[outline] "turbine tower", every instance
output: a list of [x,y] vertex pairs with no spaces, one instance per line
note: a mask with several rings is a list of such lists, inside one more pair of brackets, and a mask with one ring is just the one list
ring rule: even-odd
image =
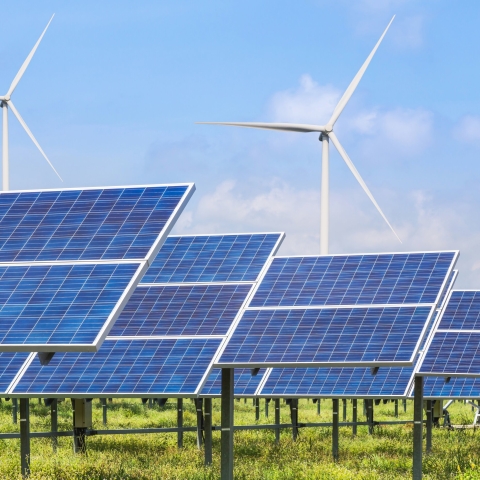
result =
[[382,35],[362,66],[346,90],[335,108],[331,117],[326,125],[297,124],[287,123],[236,122],[196,122],[202,124],[222,125],[265,129],[304,133],[313,132],[320,132],[319,139],[322,143],[321,193],[320,243],[320,254],[328,254],[329,224],[329,140],[331,140],[339,153],[378,211],[399,241],[402,242],[387,219],[343,147],[339,141],[333,130],[336,122],[350,99],[389,28],[395,17],[394,15]]
[[11,97],[20,80],[25,72],[39,45],[54,16],[53,14],[50,20],[36,43],[13,80],[8,91],[4,96],[0,96],[0,105],[3,111],[2,159],[3,181],[3,191],[9,191],[9,157],[8,134],[8,110],[10,109],[40,152],[59,178],[64,182],[42,149],[27,125],[12,102]]

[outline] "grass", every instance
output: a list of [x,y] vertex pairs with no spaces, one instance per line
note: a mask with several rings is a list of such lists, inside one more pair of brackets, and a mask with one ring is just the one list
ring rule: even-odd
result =
[[[235,479],[289,480],[293,479],[411,479],[412,457],[412,425],[393,425],[375,428],[374,435],[369,435],[367,427],[359,426],[357,436],[353,439],[350,426],[340,428],[340,462],[334,463],[331,458],[331,430],[327,428],[302,428],[296,442],[292,441],[290,429],[282,430],[280,443],[276,444],[273,430],[243,431],[235,433]],[[196,449],[195,433],[184,433],[184,448],[178,451],[176,434],[123,435],[87,437],[88,454],[73,454],[71,437],[60,437],[57,453],[52,453],[51,440],[47,438],[31,439],[31,479],[38,479],[215,479],[219,478],[220,432],[213,432],[213,466],[203,466],[203,452]],[[480,432],[476,429],[457,430],[451,431],[440,428],[433,431],[433,453],[424,456],[423,470],[425,479],[480,479]],[[176,426],[176,401],[170,401],[163,407],[146,408],[137,400],[116,400],[108,404],[108,427],[103,426],[101,403],[94,399],[94,429],[144,428]],[[20,478],[19,440],[0,440],[0,479]],[[321,416],[316,415],[316,405],[302,399],[299,408],[299,422],[331,422],[331,400],[323,400],[321,404]],[[50,427],[50,409],[31,400],[31,431],[48,431]],[[245,403],[235,401],[235,422],[239,425],[255,424],[255,410],[250,399]],[[457,402],[449,408],[453,424],[472,424],[473,416],[470,406]],[[18,425],[12,424],[11,402],[0,403],[0,432],[18,432]],[[72,416],[70,400],[59,404],[59,430],[70,430]],[[395,420],[393,402],[375,407],[375,420]],[[184,400],[184,426],[194,426],[196,421],[195,409],[190,401]],[[399,405],[399,420],[413,418],[413,403],[409,401],[407,412]],[[213,406],[213,423],[218,426],[220,420],[220,402],[215,400]],[[282,423],[290,423],[289,408],[282,402]],[[273,423],[273,402],[270,408],[270,418],[265,418],[261,400],[262,414],[259,423]],[[363,404],[359,401],[359,421],[364,420],[361,408]],[[351,405],[349,401],[347,420],[351,420]]]

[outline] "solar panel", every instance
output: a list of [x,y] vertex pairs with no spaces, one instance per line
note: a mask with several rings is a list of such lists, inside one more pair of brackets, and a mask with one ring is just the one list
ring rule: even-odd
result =
[[[263,380],[266,369],[261,369],[253,376],[251,369],[236,369],[234,372],[234,395],[238,397],[254,396],[262,380]],[[221,396],[221,369],[213,369],[201,391],[200,396]]]
[[436,308],[445,289],[458,256],[458,251],[391,254],[347,255],[296,257],[275,257],[262,277],[242,316],[229,334],[226,345],[215,359],[215,366],[224,368],[271,367],[345,367],[377,366],[392,367],[412,366]]
[[379,369],[377,373],[373,374],[370,368],[276,368],[272,369],[259,394],[266,397],[288,397],[337,398],[342,397],[353,398],[357,397],[362,398],[376,397],[374,398],[401,397],[406,396],[412,379],[413,367],[389,367]]
[[99,347],[147,268],[149,260],[157,253],[173,224],[194,190],[193,184],[55,190],[0,193],[0,351],[96,351]]
[[366,366],[374,362],[387,366],[407,366],[412,364],[418,347],[419,340],[432,313],[432,307],[395,307],[299,309],[246,310],[219,359],[215,362],[218,367],[248,367],[253,364],[258,367],[293,366],[306,367],[315,366]]
[[110,336],[141,336],[164,335],[225,335],[242,306],[252,288],[252,284],[201,284],[203,285],[148,286],[150,287],[139,286],[135,291],[110,332]]
[[256,281],[268,258],[277,250],[284,235],[277,233],[259,234],[207,235],[181,236],[171,236],[167,240],[146,274],[142,283],[152,283],[229,282]]
[[9,387],[26,361],[30,353],[24,352],[0,352],[0,394],[5,395],[9,388]]
[[31,363],[26,371],[8,393],[18,396],[28,396],[35,395],[56,397],[61,396],[113,396],[132,397],[167,395],[171,396],[195,394],[213,356],[221,343],[221,339],[209,338],[173,338],[157,340],[138,339],[126,340],[106,340],[99,351],[95,353],[82,352],[78,353],[71,352],[56,354],[48,365],[42,365],[34,353],[30,359]]
[[452,398],[463,399],[476,399],[480,398],[480,378],[464,377],[453,377],[447,382],[445,381],[445,377],[425,377],[424,382],[423,398],[454,399]]
[[354,255],[344,255],[309,257],[279,257],[275,258],[258,288],[250,304],[251,307],[346,305],[405,304],[436,303],[445,281],[445,276],[450,273],[452,264],[458,252],[428,252],[424,253]]
[[477,357],[480,350],[480,291],[460,291],[452,290],[447,298],[446,303],[427,343],[417,373],[423,376],[442,376],[446,377],[461,376],[480,376],[480,362]]

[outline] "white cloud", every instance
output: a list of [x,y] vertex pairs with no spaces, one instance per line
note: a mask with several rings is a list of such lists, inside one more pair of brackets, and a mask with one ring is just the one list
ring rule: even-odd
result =
[[270,102],[269,109],[270,117],[277,122],[305,123],[320,124],[327,122],[340,98],[342,92],[330,85],[320,85],[312,79],[311,75],[305,74],[300,77],[298,88],[283,91],[275,93]]
[[459,140],[466,142],[471,142],[475,143],[480,141],[480,117],[471,115],[467,115],[461,119],[458,125],[454,128],[455,137]]

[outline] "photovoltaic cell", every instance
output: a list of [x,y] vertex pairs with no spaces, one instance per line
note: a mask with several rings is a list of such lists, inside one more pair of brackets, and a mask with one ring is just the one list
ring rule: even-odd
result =
[[452,292],[438,327],[441,330],[453,329],[472,330],[480,330],[480,291],[452,291]]
[[376,307],[364,308],[353,308],[246,310],[230,338],[224,351],[216,362],[217,366],[227,367],[234,363],[236,367],[261,366],[265,367],[286,366],[353,366],[360,362],[378,363],[393,367],[395,363],[411,364],[422,332],[432,311],[431,307]]
[[436,331],[430,344],[428,345],[426,354],[419,369],[422,375],[427,375],[470,376],[480,376],[480,332],[472,333],[464,332]]
[[0,262],[19,262],[71,260],[95,260],[144,259],[177,207],[190,187],[189,185],[166,186],[135,187],[21,192],[1,192],[0,197]]
[[173,236],[169,237],[142,280],[142,283],[203,282],[228,282],[255,281],[280,239],[284,235],[277,233],[268,234],[193,236]]
[[303,397],[335,397],[346,397],[350,398],[357,397],[365,398],[370,397],[401,397],[406,395],[413,372],[413,367],[387,367],[379,369],[373,376],[370,368],[283,368],[274,368],[271,372],[260,393],[262,396]]
[[3,348],[10,346],[17,349],[23,345],[29,352],[33,345],[78,344],[92,344],[140,267],[140,263],[125,263],[123,264],[89,264],[10,266],[0,267],[0,342]]
[[225,335],[242,306],[252,286],[244,283],[216,285],[185,285],[138,287],[135,291],[110,332],[110,336],[141,336],[164,335]]
[[16,394],[63,396],[88,394],[94,396],[118,396],[167,395],[194,394],[210,362],[222,339],[201,339],[123,340],[113,341],[107,339],[97,353],[84,353],[69,352],[56,354],[48,365],[41,365],[38,358],[34,359],[11,393]]
[[435,303],[457,252],[430,252],[426,253],[345,255],[310,257],[278,257],[274,259],[250,304],[251,307],[347,305],[402,304]]
[[8,388],[23,365],[27,359],[30,353],[24,352],[0,352],[0,393],[5,394]]
[[[234,374],[234,395],[239,397],[250,396],[254,396],[255,393],[259,385],[262,380],[266,370],[261,368],[256,375],[252,377],[251,369],[235,369]],[[221,396],[221,369],[214,369],[210,374],[207,381],[201,391],[200,396]]]
[[424,390],[423,394],[424,398],[430,398],[447,399],[451,398],[472,399],[476,399],[480,398],[480,378],[464,377],[453,377],[447,382],[445,381],[445,377],[424,377]]

